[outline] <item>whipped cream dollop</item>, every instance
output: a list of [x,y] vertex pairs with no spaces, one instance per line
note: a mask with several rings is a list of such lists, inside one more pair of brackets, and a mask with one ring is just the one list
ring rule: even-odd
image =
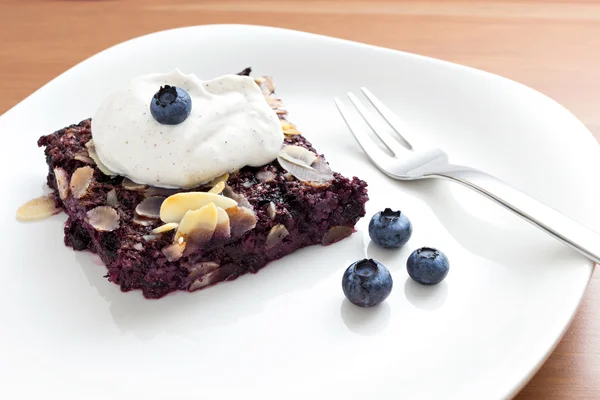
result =
[[[191,188],[207,182],[225,173],[229,173],[246,166],[262,166],[274,160],[281,149],[284,137],[278,117],[267,103],[258,85],[249,76],[226,75],[207,81],[202,81],[194,74],[184,74],[178,70],[165,74],[150,74],[135,78],[126,86],[109,96],[100,107],[92,119],[92,135],[97,155],[102,163],[114,173],[125,176],[137,183],[169,188]],[[184,121],[176,125],[164,125],[156,121],[150,111],[150,104],[155,94],[164,84],[179,87],[188,92],[192,102],[191,112]]]

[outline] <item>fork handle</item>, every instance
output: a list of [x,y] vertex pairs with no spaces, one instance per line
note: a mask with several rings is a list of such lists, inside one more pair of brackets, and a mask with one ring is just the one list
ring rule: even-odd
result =
[[436,174],[438,176],[452,180],[467,186],[493,200],[582,254],[596,263],[600,265],[600,235],[535,199],[516,189],[499,179],[481,171],[464,167],[453,166],[449,171]]

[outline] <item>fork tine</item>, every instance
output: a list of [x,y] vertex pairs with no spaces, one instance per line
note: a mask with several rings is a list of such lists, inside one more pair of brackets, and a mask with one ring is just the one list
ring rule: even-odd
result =
[[392,158],[382,150],[363,132],[358,127],[351,119],[347,110],[339,98],[335,97],[334,100],[339,111],[353,135],[358,143],[374,164],[380,168],[382,168],[380,163],[385,160]]
[[349,92],[348,95],[351,101],[367,123],[379,138],[395,155],[399,155],[400,151],[406,150],[400,143],[387,133],[384,125],[379,118],[375,118],[371,112],[367,110],[353,93]]
[[407,131],[401,128],[401,124],[400,120],[397,115],[393,112],[386,106],[374,95],[365,87],[361,87],[361,90],[374,107],[403,140],[407,145],[409,149],[413,149],[413,144],[411,144],[411,140],[414,144],[414,142],[411,138],[410,142],[405,133],[400,131]]

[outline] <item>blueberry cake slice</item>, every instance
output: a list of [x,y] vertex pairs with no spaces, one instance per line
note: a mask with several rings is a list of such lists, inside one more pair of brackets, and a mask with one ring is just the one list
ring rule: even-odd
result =
[[[308,245],[328,245],[350,235],[356,223],[365,213],[364,205],[368,199],[366,183],[357,178],[349,179],[332,171],[322,155],[318,154],[311,144],[287,119],[287,112],[276,95],[273,80],[268,77],[256,77],[254,81],[279,119],[284,136],[282,151],[275,160],[260,167],[244,167],[234,172],[222,175],[205,184],[193,188],[171,189],[137,183],[125,177],[111,174],[98,158],[92,139],[92,121],[88,119],[40,138],[37,145],[44,147],[49,171],[46,182],[54,191],[52,198],[56,207],[65,211],[69,217],[64,227],[65,244],[79,251],[87,250],[98,254],[108,269],[106,277],[126,291],[139,288],[146,298],[159,298],[175,290],[193,291],[236,278],[248,272],[255,273],[270,262]],[[250,75],[247,68],[240,75]]]

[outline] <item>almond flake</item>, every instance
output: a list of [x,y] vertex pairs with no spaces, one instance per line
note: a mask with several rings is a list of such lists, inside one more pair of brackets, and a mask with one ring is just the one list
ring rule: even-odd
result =
[[252,229],[256,226],[257,221],[255,213],[251,210],[245,207],[241,207],[235,206],[225,210],[229,216],[230,222],[231,236],[236,237],[240,237],[246,232]]
[[119,215],[115,209],[111,207],[105,206],[99,206],[87,212],[86,217],[88,223],[93,226],[96,230],[109,232],[118,229],[120,225],[120,219]]
[[266,243],[266,249],[269,249],[281,243],[285,237],[289,235],[289,232],[285,226],[281,224],[276,224],[278,225],[273,226],[269,232],[267,236]]
[[230,220],[228,215],[226,211],[220,207],[217,207],[217,224],[214,232],[213,237],[217,239],[224,239],[229,238],[231,234],[230,229]]
[[157,221],[156,219],[146,217],[135,214],[132,221],[135,224],[147,227],[150,226],[154,225]]
[[190,273],[189,276],[190,279],[195,279],[200,278],[209,273],[219,268],[220,264],[219,263],[207,261],[208,262],[202,262],[187,266],[186,267]]
[[268,170],[264,170],[257,172],[255,175],[256,179],[261,182],[273,182],[276,176],[272,171]]
[[175,242],[165,247],[161,251],[168,261],[173,262],[177,261],[182,258],[184,251],[186,247],[186,242]]
[[214,205],[225,209],[236,206],[237,202],[227,197],[212,193],[202,192],[186,192],[184,193],[179,193],[169,197],[162,203],[160,211],[160,217],[162,221],[166,223],[171,222],[180,222],[186,213],[191,210],[198,210],[210,203],[214,203]]
[[277,210],[276,211],[276,206],[273,202],[269,202],[266,212],[267,216],[272,220],[274,220],[276,216]]
[[74,159],[93,166],[94,165],[96,165],[95,161],[90,157],[86,154],[80,153],[77,154],[73,156]]
[[[235,201],[236,201],[237,205],[241,207],[245,207],[251,210],[253,210],[253,208],[246,197],[242,194],[237,193],[233,191],[233,190],[230,186],[226,186],[225,191],[224,189],[223,195]],[[223,207],[221,208],[227,209],[227,207]]]
[[296,129],[295,125],[292,124],[286,120],[282,119],[280,119],[280,121],[283,133],[290,136],[295,135],[299,135],[302,133]]
[[275,84],[272,78],[267,76],[263,76],[265,77],[258,77],[254,78],[255,81],[259,86],[264,95],[267,96],[271,95],[275,90]]
[[55,201],[53,195],[47,195],[29,201],[19,207],[16,213],[16,218],[20,221],[34,221],[43,219],[59,213],[61,209],[56,207]]
[[124,189],[132,191],[145,190],[147,187],[147,185],[137,183],[127,178],[124,178],[121,184]]
[[69,188],[69,179],[65,170],[61,168],[55,168],[54,171],[56,182],[57,189],[61,200],[65,200],[68,196]]
[[[299,146],[285,146],[280,153],[277,159],[282,168],[299,180],[305,182],[325,183],[333,181],[334,177],[331,169],[325,160],[321,157]],[[297,149],[303,149],[307,152],[305,152]],[[310,160],[314,160],[309,164]],[[287,149],[291,147],[292,149]]]
[[197,210],[191,210],[187,211],[181,220],[175,236],[175,241],[180,241],[182,240],[195,247],[190,251],[192,251],[210,241],[215,231],[218,220],[218,214],[217,207],[214,203],[210,203]]
[[316,154],[303,147],[291,145],[283,147],[278,157],[284,159],[297,165],[312,169],[311,165],[318,158]]
[[200,289],[210,285],[218,281],[219,275],[220,270],[215,270],[215,271],[208,273],[201,278],[198,279],[191,283],[188,289],[188,291],[192,292]]
[[153,234],[159,234],[171,231],[178,228],[179,224],[175,223],[168,223],[153,229],[151,232]]
[[208,193],[221,194],[223,191],[225,187],[225,182],[221,181],[222,182],[219,182],[208,191]]
[[70,188],[72,196],[77,199],[84,197],[91,182],[94,174],[94,169],[88,166],[84,166],[76,169],[71,177]]
[[280,99],[273,96],[268,96],[267,95],[266,100],[269,106],[273,109],[275,109],[280,107],[284,104],[283,103]]
[[144,199],[136,208],[135,211],[138,215],[148,218],[157,219],[160,217],[160,212],[161,206],[165,200],[165,197],[158,196],[155,196]]
[[117,208],[119,205],[119,203],[116,190],[113,187],[107,194],[107,201],[106,199],[107,205],[108,205],[114,208]]

